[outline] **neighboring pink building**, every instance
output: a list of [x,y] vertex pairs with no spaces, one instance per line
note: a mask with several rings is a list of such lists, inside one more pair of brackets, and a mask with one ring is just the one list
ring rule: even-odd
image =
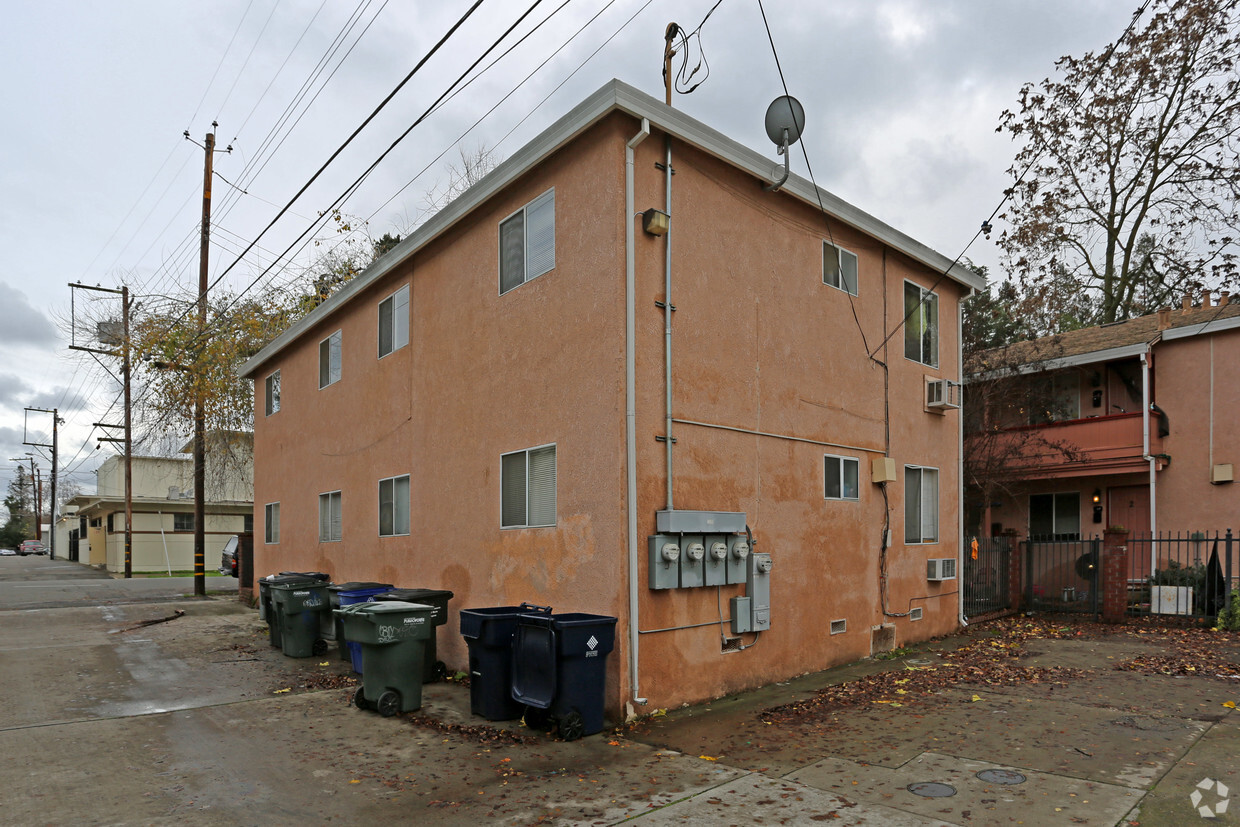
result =
[[[776,154],[756,152],[617,80],[590,96],[246,364],[256,388],[255,571],[322,570],[342,580],[373,580],[456,593],[437,651],[452,669],[467,665],[455,610],[529,602],[619,618],[606,698],[612,717],[718,697],[953,631],[960,621],[955,569],[960,553],[960,420],[951,402],[960,376],[959,303],[981,278],[795,175],[777,192],[764,191]],[[670,214],[670,233],[646,232],[642,211]],[[946,401],[927,405],[927,390],[946,391]],[[754,554],[737,557],[751,537]]]
[[[1010,463],[1016,495],[987,504],[979,531],[996,534],[1009,529],[1028,535],[1084,536],[1100,534],[1105,527],[1120,526],[1135,534],[1190,534],[1239,528],[1240,490],[1232,483],[1240,454],[1237,412],[1240,408],[1240,306],[1223,293],[1216,304],[1208,292],[1196,308],[1186,299],[1182,307],[1118,323],[1078,330],[997,352],[991,361],[1023,365],[1022,372],[1053,384],[1054,411],[1041,417],[1053,421],[1010,428],[1014,448]],[[1069,445],[1075,452],[1021,449],[1022,434],[1035,431],[1044,438],[1037,445]],[[1134,577],[1150,573],[1138,569],[1134,560]]]

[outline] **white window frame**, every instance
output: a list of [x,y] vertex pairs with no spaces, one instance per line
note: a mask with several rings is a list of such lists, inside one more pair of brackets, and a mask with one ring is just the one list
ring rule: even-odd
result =
[[343,529],[342,491],[338,490],[319,493],[319,542],[342,542]]
[[[938,468],[923,466],[905,465],[905,545],[926,545],[939,543],[941,534],[941,521],[940,508],[941,504],[940,489],[941,474]],[[910,476],[913,472],[917,474],[918,482],[916,492],[911,489]],[[927,513],[933,516],[933,526],[927,526]],[[934,480],[933,491],[925,484],[928,478]]]
[[280,505],[279,501],[265,504],[264,509],[264,544],[268,545],[279,544],[279,540],[280,528],[279,523]]
[[265,389],[264,394],[264,408],[265,416],[270,416],[280,411],[280,371],[278,369],[265,377],[264,384]]
[[[824,284],[855,296],[859,294],[859,260],[857,254],[827,240],[823,240],[822,278]],[[851,273],[851,284],[848,282]]]
[[[410,534],[410,507],[411,501],[410,474],[380,479],[378,485],[378,533],[380,537],[406,536]],[[389,519],[391,524],[385,532],[385,505],[390,511]],[[401,491],[403,482],[403,498]]]
[[[405,285],[378,303],[377,346],[379,360],[409,345],[410,285]],[[391,341],[386,346],[384,341],[385,321],[387,325]]]
[[[542,527],[552,527],[556,525],[558,462],[556,443],[552,443],[501,455],[500,488],[501,529],[516,529]],[[548,476],[544,465],[542,476],[535,478],[531,457],[536,455],[542,463],[548,455],[551,463]],[[515,472],[516,464],[510,460],[520,457],[524,460],[521,466],[522,477],[519,482],[506,477],[505,465]],[[507,517],[505,510],[505,502],[510,489],[515,499],[519,496],[524,499],[524,503],[510,502]],[[522,512],[518,520],[515,511],[519,507]],[[519,483],[520,491],[516,491]]]
[[[938,294],[914,282],[905,280],[902,295],[905,319],[904,354],[906,359],[935,368],[939,367],[939,358],[941,331]],[[909,309],[910,300],[909,293],[911,287],[918,292],[916,308]],[[915,342],[917,356],[910,355],[910,350]],[[927,343],[927,327],[930,333],[929,343]],[[932,312],[933,318],[928,318]]]
[[[498,270],[499,276],[498,281],[499,295],[503,295],[555,268],[555,189],[551,188],[499,222]],[[505,287],[505,228],[512,225],[519,217],[521,224],[520,236],[521,244],[521,272],[519,278],[511,280],[509,286]],[[548,216],[542,210],[549,210],[549,239],[546,235],[547,228],[530,220],[532,216],[542,221]],[[532,222],[536,226],[531,230]]]
[[[841,455],[824,454],[824,499],[831,501],[859,501],[860,477],[860,464],[858,458]],[[846,466],[852,466],[854,487],[852,496],[847,495],[847,479]],[[834,496],[831,493],[831,485],[833,476],[839,494]],[[832,464],[836,465],[833,470]]]
[[340,381],[342,374],[342,331],[338,330],[319,342],[319,390],[323,389]]

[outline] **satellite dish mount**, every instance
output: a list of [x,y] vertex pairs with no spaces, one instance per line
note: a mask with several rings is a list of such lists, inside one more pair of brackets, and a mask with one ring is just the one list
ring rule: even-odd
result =
[[764,186],[764,190],[771,192],[778,191],[789,177],[790,171],[789,147],[800,139],[805,123],[805,115],[803,107],[794,97],[786,95],[777,98],[769,105],[765,115],[765,129],[770,140],[778,146],[777,153],[784,156],[784,167],[782,176],[775,183]]

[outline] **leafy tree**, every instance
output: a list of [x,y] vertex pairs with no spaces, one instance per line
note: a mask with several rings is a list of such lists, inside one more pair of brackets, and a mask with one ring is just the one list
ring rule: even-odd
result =
[[30,516],[34,511],[32,487],[24,469],[19,466],[17,476],[9,482],[7,494],[3,501],[9,517],[0,531],[0,548],[16,548],[25,540],[32,539],[34,534]]
[[[1060,77],[1022,87],[1017,110],[1002,113],[999,129],[1023,143],[1009,172],[1014,181],[1005,218],[1010,226],[999,239],[1007,268],[1017,277],[1027,298],[1042,300],[1042,308],[1056,308],[1066,290],[1081,292],[1090,324],[1122,320],[1166,305],[1172,295],[1204,286],[1226,286],[1235,279],[1240,179],[1240,38],[1237,34],[1237,0],[1155,0],[1147,23],[1102,53],[1063,57],[1056,63]],[[1062,329],[1054,311],[1041,320],[1052,332]]]

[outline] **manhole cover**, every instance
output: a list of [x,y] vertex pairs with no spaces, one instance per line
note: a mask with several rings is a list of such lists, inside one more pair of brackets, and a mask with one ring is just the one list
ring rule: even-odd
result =
[[1023,783],[1027,780],[1026,776],[1018,772],[1012,770],[998,769],[988,769],[976,772],[976,777],[985,782],[1006,785],[1014,785]]
[[906,789],[910,792],[923,797],[948,797],[956,794],[956,789],[950,785],[939,782],[920,782],[908,785]]

